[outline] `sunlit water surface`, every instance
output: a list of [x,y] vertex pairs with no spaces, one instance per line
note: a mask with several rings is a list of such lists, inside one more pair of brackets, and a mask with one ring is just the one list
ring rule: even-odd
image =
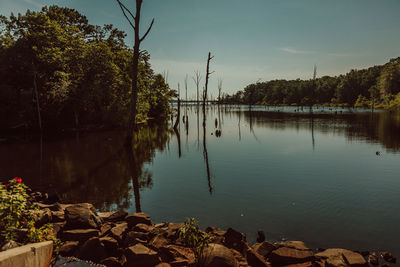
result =
[[[122,132],[102,132],[44,137],[41,143],[38,138],[15,139],[9,138],[0,145],[0,174],[4,182],[8,177],[21,176],[31,186],[36,189],[56,191],[65,202],[91,202],[100,210],[112,210],[124,208],[131,212],[139,210],[150,214],[154,222],[171,221],[182,221],[189,217],[197,217],[202,227],[211,225],[223,228],[231,227],[246,233],[250,242],[254,242],[258,228],[264,230],[269,241],[285,239],[302,240],[312,248],[341,247],[358,250],[388,250],[400,257],[400,153],[400,115],[381,112],[358,111],[343,109],[315,109],[313,113],[293,107],[254,107],[250,113],[248,107],[212,106],[207,108],[206,127],[202,128],[203,114],[195,106],[181,107],[181,116],[187,113],[189,123],[183,123],[182,118],[177,132],[172,131],[171,122],[141,127],[135,141],[135,150],[129,156],[122,147],[124,136]],[[222,134],[217,138],[216,129],[220,129]]]

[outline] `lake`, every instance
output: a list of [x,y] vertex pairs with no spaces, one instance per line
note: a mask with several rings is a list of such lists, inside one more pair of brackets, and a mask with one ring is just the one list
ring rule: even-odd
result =
[[[386,250],[400,256],[400,145],[400,114],[337,108],[315,108],[311,114],[308,108],[288,107],[254,107],[250,110],[247,106],[209,106],[206,111],[206,124],[203,129],[203,113],[195,106],[182,107],[180,123],[177,132],[172,129],[173,122],[144,126],[140,126],[134,142],[134,151],[128,153],[122,148],[124,133],[119,131],[109,131],[73,134],[61,134],[40,138],[28,136],[9,136],[0,143],[0,174],[2,182],[19,175],[33,189],[57,192],[64,202],[91,202],[101,211],[123,208],[130,212],[142,211],[149,214],[155,222],[172,221],[179,222],[190,216],[198,219],[201,227],[212,225],[222,228],[232,227],[247,234],[248,241],[254,242],[258,228],[264,230],[268,240],[275,241],[284,239],[304,241],[311,248],[341,247],[357,250]],[[187,114],[187,120],[182,121],[183,114]],[[217,129],[221,131],[221,136],[215,133]]]

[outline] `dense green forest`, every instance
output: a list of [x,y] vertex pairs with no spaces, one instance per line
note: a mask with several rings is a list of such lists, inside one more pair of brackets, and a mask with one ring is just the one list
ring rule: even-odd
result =
[[297,105],[301,106],[322,105],[336,105],[362,107],[389,108],[400,108],[400,57],[399,57],[382,66],[376,66],[360,70],[352,70],[347,74],[334,77],[326,76],[319,78],[307,80],[274,80],[266,82],[259,82],[246,86],[243,91],[240,91],[232,95],[225,95],[223,101],[226,103],[232,103],[274,105]]
[[[133,53],[124,40],[126,34],[110,25],[98,26],[89,24],[87,18],[73,9],[51,6],[42,8],[40,12],[28,11],[24,14],[12,15],[8,18],[0,15],[0,126],[7,127],[22,125],[31,128],[38,127],[39,116],[37,111],[39,107],[43,128],[70,127],[77,127],[90,124],[125,125],[128,119],[132,79],[132,65]],[[169,111],[169,100],[174,93],[160,74],[155,74],[149,63],[150,55],[145,51],[140,52],[138,85],[139,89],[136,122],[167,115]]]

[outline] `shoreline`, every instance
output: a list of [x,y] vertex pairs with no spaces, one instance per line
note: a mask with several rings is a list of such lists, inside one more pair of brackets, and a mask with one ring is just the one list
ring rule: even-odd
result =
[[109,266],[165,266],[195,266],[200,260],[203,266],[289,266],[293,267],[322,266],[379,266],[390,266],[397,261],[391,253],[383,252],[359,252],[338,248],[311,250],[303,241],[285,241],[272,243],[265,240],[265,234],[259,230],[256,244],[249,244],[246,239],[246,235],[231,228],[224,230],[211,226],[200,232],[210,236],[210,243],[204,247],[200,257],[196,257],[193,249],[186,245],[180,233],[184,224],[169,222],[156,223],[152,222],[150,216],[144,213],[137,213],[129,214],[123,210],[111,212],[97,212],[92,204],[87,203],[71,204],[62,204],[53,199],[49,199],[47,195],[36,192],[31,195],[31,201],[39,207],[39,215],[36,221],[37,225],[52,224],[54,228],[53,232],[63,243],[59,249],[59,255],[66,257],[72,257]]

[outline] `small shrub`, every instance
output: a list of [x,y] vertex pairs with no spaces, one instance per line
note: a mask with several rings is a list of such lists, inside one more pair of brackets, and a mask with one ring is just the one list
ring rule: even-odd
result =
[[[23,183],[21,178],[17,177],[9,181],[8,184],[4,185],[0,183],[0,233],[3,239],[7,241],[12,240],[27,243],[32,243],[41,242],[49,240],[53,241],[55,245],[55,251],[60,243],[53,234],[53,227],[50,223],[38,228],[35,225],[35,221],[34,217],[38,212],[38,208],[31,204],[28,200],[28,193],[29,188]],[[26,229],[26,235],[21,241],[18,234],[21,229]]]
[[196,260],[198,263],[203,250],[211,241],[212,236],[200,230],[198,223],[194,218],[188,218],[183,225],[179,230],[179,236],[182,240],[183,244],[188,247],[194,252]]

